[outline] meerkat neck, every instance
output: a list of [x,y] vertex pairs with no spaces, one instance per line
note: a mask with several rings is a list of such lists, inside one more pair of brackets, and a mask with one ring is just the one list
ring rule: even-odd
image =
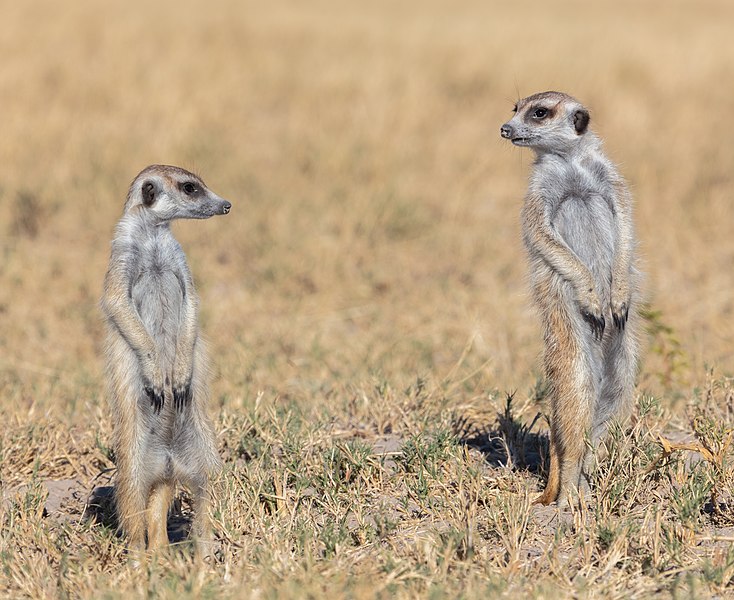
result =
[[579,139],[578,143],[570,144],[564,147],[559,147],[551,149],[539,148],[534,148],[538,162],[547,156],[557,156],[568,162],[572,162],[576,160],[580,160],[584,158],[602,154],[601,144],[601,140],[590,131],[586,135]]
[[158,238],[159,236],[172,235],[170,225],[170,221],[166,221],[155,219],[151,219],[150,216],[143,211],[133,209],[125,214],[119,222],[117,228],[117,237],[137,240]]
[[166,229],[170,229],[170,224],[172,222],[168,219],[164,219],[152,212],[144,210],[142,206],[139,205],[134,207],[129,213],[131,220],[144,226],[147,228]]

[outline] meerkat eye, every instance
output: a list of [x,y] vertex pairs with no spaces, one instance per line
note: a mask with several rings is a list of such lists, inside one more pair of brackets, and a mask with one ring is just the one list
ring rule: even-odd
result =
[[192,195],[197,191],[197,187],[194,184],[190,182],[187,182],[182,185],[182,189],[186,195]]
[[548,113],[548,109],[540,107],[536,109],[533,114],[533,117],[538,119],[542,119],[546,117]]

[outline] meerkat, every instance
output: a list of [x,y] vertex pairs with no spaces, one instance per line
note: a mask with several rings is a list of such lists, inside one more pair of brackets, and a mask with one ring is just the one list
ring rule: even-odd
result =
[[560,92],[544,92],[519,100],[514,108],[515,116],[501,127],[501,136],[517,146],[532,148],[536,155],[521,216],[524,243],[529,256],[531,289],[544,329],[544,368],[548,384],[550,411],[550,466],[546,488],[536,502],[544,504],[556,502],[561,506],[588,493],[592,451],[604,437],[612,419],[622,419],[628,414],[633,398],[638,355],[639,289],[632,198],[622,177],[603,152],[600,139],[589,129],[590,112],[575,98]]
[[209,477],[220,465],[212,425],[208,416],[207,360],[197,324],[198,301],[192,276],[183,251],[170,229],[171,221],[182,218],[201,219],[229,213],[232,204],[210,191],[199,177],[179,167],[152,165],[142,171],[130,185],[122,217],[116,227],[101,305],[107,322],[106,367],[113,424],[113,442],[118,472],[115,494],[119,524],[128,537],[129,549],[136,554],[148,549],[159,549],[168,545],[167,516],[177,482],[183,484],[192,494],[194,514],[191,529],[197,555],[208,556],[211,552],[211,529],[207,514]]

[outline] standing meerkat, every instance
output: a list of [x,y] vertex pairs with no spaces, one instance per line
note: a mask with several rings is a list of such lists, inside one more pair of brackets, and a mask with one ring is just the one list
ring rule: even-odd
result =
[[544,329],[544,367],[549,386],[550,414],[550,467],[546,489],[536,502],[566,504],[577,494],[588,493],[588,476],[592,458],[586,440],[596,449],[613,418],[625,418],[632,404],[639,346],[637,339],[639,290],[632,199],[621,175],[603,152],[600,139],[589,129],[589,111],[571,96],[557,92],[544,92],[522,99],[514,106],[515,116],[501,127],[501,136],[516,145],[532,148],[536,155],[522,212],[523,239],[529,255],[531,287]]
[[231,204],[210,191],[199,177],[183,169],[170,166],[152,165],[143,170],[131,183],[122,217],[116,227],[101,305],[107,321],[106,366],[113,423],[115,453],[118,472],[115,495],[119,522],[128,537],[130,550],[141,552],[147,547],[157,549],[168,545],[167,516],[177,482],[183,483],[192,493],[194,514],[191,530],[198,555],[210,555],[211,529],[207,513],[209,476],[220,466],[212,425],[208,417],[207,361],[197,325],[197,299],[192,276],[183,251],[170,230],[171,221],[178,218],[203,219],[230,212]]

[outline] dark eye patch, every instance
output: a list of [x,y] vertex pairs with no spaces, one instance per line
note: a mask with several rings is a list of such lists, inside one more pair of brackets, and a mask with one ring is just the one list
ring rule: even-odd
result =
[[551,119],[555,116],[556,111],[556,107],[549,107],[540,105],[536,105],[530,107],[524,114],[524,121],[528,123],[534,123]]

